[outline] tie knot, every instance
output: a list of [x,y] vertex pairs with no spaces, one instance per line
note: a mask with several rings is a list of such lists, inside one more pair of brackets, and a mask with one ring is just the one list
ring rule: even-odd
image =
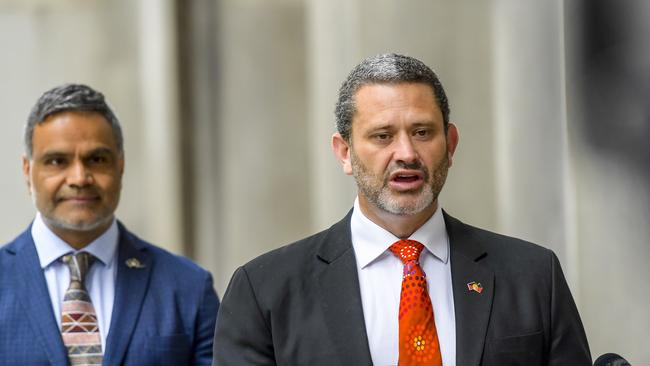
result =
[[64,255],[62,258],[62,262],[68,265],[70,273],[70,277],[71,281],[77,281],[83,284],[87,273],[94,261],[95,257],[89,253],[85,252],[78,252],[80,253]]
[[424,247],[423,244],[413,240],[399,240],[390,246],[389,250],[395,255],[402,260],[405,265],[408,262],[418,261],[420,254]]

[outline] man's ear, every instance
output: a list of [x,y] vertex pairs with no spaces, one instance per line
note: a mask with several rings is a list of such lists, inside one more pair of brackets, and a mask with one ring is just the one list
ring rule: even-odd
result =
[[447,144],[447,150],[449,167],[451,167],[453,162],[453,156],[457,147],[459,140],[459,135],[457,127],[453,123],[449,123],[447,130],[446,138]]
[[121,152],[118,157],[118,167],[120,175],[120,179],[123,175],[125,166],[125,161],[124,152]]
[[23,155],[22,160],[22,168],[23,174],[28,190],[31,196],[31,181],[30,174],[31,162],[27,157],[26,155]]
[[344,173],[348,175],[352,175],[352,167],[350,157],[350,147],[348,142],[338,132],[333,134],[331,143],[333,151],[338,161],[341,163]]

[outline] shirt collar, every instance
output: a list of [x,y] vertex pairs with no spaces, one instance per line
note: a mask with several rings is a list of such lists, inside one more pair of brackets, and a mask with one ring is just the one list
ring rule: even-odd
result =
[[[44,222],[40,212],[37,213],[31,228],[31,232],[40,262],[41,268],[45,268],[64,255],[77,252],[77,251],[51,231]],[[112,223],[106,231],[87,246],[81,250],[90,253],[105,265],[110,265],[114,258],[117,250],[119,232],[116,221],[113,217]]]
[[[380,257],[391,254],[386,251],[391,245],[400,239],[375,223],[365,216],[360,209],[358,196],[354,203],[354,207],[351,219],[351,228],[353,245],[359,266],[363,268],[369,265]],[[449,258],[449,242],[445,224],[440,205],[438,207],[432,216],[407,239],[419,241],[425,246],[426,250],[433,254],[436,258],[446,264]]]

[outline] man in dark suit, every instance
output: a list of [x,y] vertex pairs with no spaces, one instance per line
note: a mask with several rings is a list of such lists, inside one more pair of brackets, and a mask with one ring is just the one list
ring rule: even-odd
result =
[[219,305],[210,274],[186,258],[176,256],[140,239],[126,229],[113,215],[119,200],[124,163],[123,139],[119,122],[101,94],[87,86],[68,84],[50,90],[42,95],[32,110],[25,131],[25,155],[23,159],[23,172],[37,211],[36,217],[28,229],[0,250],[0,365],[207,365],[211,363],[215,319]]
[[491,366],[520,365],[586,366],[591,364],[586,337],[575,305],[554,252],[531,243],[478,229],[460,222],[442,210],[437,199],[445,181],[458,141],[458,130],[449,120],[449,107],[445,93],[436,75],[424,63],[406,56],[390,54],[368,58],[354,68],[340,89],[336,112],[338,132],[333,135],[332,147],[346,174],[355,176],[359,192],[351,213],[329,229],[259,257],[236,270],[225,294],[217,321],[214,352],[216,365],[400,365]]

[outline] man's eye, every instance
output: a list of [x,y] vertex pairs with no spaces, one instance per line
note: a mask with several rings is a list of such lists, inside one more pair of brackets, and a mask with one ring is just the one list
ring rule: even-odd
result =
[[378,140],[388,140],[390,137],[390,135],[385,133],[380,133],[382,134],[376,134],[375,137]]
[[65,159],[63,158],[50,158],[46,160],[45,159],[45,164],[51,166],[59,166],[65,164]]
[[91,157],[90,157],[89,161],[94,164],[102,164],[107,162],[108,160],[106,157],[102,156],[93,156]]
[[425,137],[429,135],[429,131],[427,130],[418,130],[414,133],[418,136],[421,137]]

